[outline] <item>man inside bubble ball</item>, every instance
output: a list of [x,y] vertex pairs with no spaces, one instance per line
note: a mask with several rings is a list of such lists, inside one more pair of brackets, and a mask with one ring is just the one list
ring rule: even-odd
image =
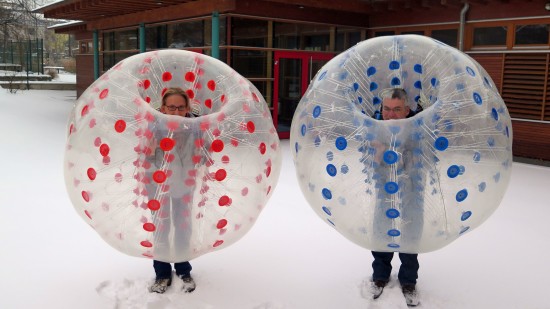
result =
[[[153,181],[147,190],[150,198],[162,199],[164,188],[169,188],[168,194],[164,195],[169,211],[164,210],[165,205],[154,213],[154,220],[158,228],[155,232],[155,239],[159,250],[169,251],[171,256],[175,256],[178,249],[184,249],[188,247],[191,234],[189,219],[189,202],[192,194],[183,185],[186,176],[194,166],[190,156],[185,150],[188,143],[193,142],[190,138],[183,135],[179,132],[172,132],[171,136],[166,130],[158,129],[155,139],[154,157],[150,158],[157,170],[166,163],[164,150],[158,147],[160,139],[168,137],[178,141],[175,146],[170,152],[174,157],[170,164],[171,175],[162,184],[158,184]],[[162,104],[159,110],[163,114],[187,117],[194,117],[190,112],[189,98],[186,92],[180,88],[168,88],[162,98]],[[170,263],[157,260],[154,260],[153,264],[156,275],[155,281],[149,288],[149,292],[164,293],[172,282],[172,267]],[[176,274],[183,282],[183,292],[188,293],[195,291],[196,285],[190,273],[192,269],[191,264],[187,261],[173,263]]]
[[[418,305],[416,286],[419,267],[418,254],[400,252],[399,257],[401,261],[398,277],[404,295],[409,306],[414,306]],[[404,89],[398,88],[385,89],[381,94],[382,102],[380,120],[397,120],[411,117],[415,114],[406,103],[407,95]],[[399,197],[403,204],[403,216],[407,215],[407,221],[411,222],[406,233],[400,235],[404,241],[412,243],[420,238],[423,222],[422,214],[423,208],[423,200],[416,193],[411,193]],[[379,298],[390,279],[392,268],[391,262],[395,252],[387,252],[371,251],[374,258],[372,265],[373,269],[371,288],[373,299]],[[385,234],[390,229],[386,217],[387,204],[388,198],[381,194],[377,208],[378,215],[375,215],[375,230]],[[412,171],[413,160],[410,150],[414,147],[405,142],[401,160],[398,164],[398,169],[403,169],[413,176],[416,171]],[[387,149],[388,145],[381,141],[375,141],[371,144],[376,150],[375,161],[377,161],[379,169],[389,169],[382,161],[381,156]],[[412,185],[404,181],[402,185]],[[418,113],[422,109],[417,109]]]

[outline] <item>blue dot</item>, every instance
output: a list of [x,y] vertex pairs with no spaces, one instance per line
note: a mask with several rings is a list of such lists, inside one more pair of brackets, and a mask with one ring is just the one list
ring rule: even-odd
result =
[[395,249],[400,248],[400,245],[395,243],[391,243],[387,245],[390,249],[391,248]]
[[414,67],[414,71],[420,74],[422,74],[422,65],[420,64],[415,64]]
[[478,185],[478,189],[480,192],[484,192],[486,188],[486,184],[487,183],[483,182]]
[[344,165],[341,166],[341,173],[346,174],[348,173],[349,169],[349,167],[348,166],[344,164]]
[[386,216],[389,218],[394,219],[400,216],[400,212],[396,209],[395,209],[391,208],[393,209],[388,209],[386,212]]
[[490,147],[494,147],[495,145],[495,141],[493,137],[489,137],[487,141],[487,143]]
[[327,71],[323,71],[319,76],[318,79],[319,81],[325,78],[327,73]]
[[475,76],[476,75],[474,70],[468,66],[466,68],[467,73],[472,76]]
[[447,119],[447,120],[444,121],[444,125],[446,130],[448,131],[452,130],[454,126],[452,121]]
[[389,63],[389,69],[392,70],[396,70],[400,68],[400,64],[399,62],[394,60]]
[[447,173],[448,177],[453,178],[457,177],[460,172],[460,168],[457,165],[453,165],[449,167]]
[[399,189],[399,185],[395,182],[387,182],[384,187],[385,191],[389,194],[395,194]]
[[365,119],[363,123],[364,126],[367,127],[372,127],[373,125],[373,121],[372,121],[369,119]]
[[348,76],[348,72],[344,72],[340,74],[339,79],[341,80],[345,80]]
[[381,99],[380,98],[376,96],[376,97],[373,98],[373,105],[377,105],[381,103]]
[[369,77],[375,74],[376,72],[376,68],[372,66],[368,68],[366,74],[367,72],[367,76]]
[[461,221],[464,221],[470,218],[472,214],[472,212],[471,211],[467,211],[463,213],[461,217]]
[[473,94],[473,100],[474,100],[476,104],[481,105],[483,102],[481,95],[475,92]]
[[494,108],[492,110],[492,117],[496,120],[498,121],[498,117],[499,118],[497,110]]
[[383,158],[383,159],[386,164],[392,164],[398,161],[398,155],[395,151],[389,150],[388,150],[384,153]]
[[363,101],[363,98],[360,96],[358,96],[358,101],[360,105]]
[[328,164],[326,168],[327,173],[331,176],[333,177],[337,174],[337,170],[335,166],[332,164]]
[[301,127],[301,132],[302,136],[305,136],[307,129],[306,125],[304,123]]
[[422,89],[422,85],[420,80],[419,80],[414,83],[414,87],[418,89]]
[[393,86],[397,86],[401,84],[401,82],[399,78],[397,77],[395,77],[391,79],[391,83],[389,83]]
[[467,198],[468,194],[468,191],[465,189],[461,190],[456,194],[456,199],[458,202],[462,202],[463,201]]
[[414,98],[415,102],[417,102],[418,103],[420,99],[420,96],[419,95]]
[[389,236],[396,237],[401,235],[401,232],[399,230],[395,229],[390,229],[387,233]]
[[332,215],[330,210],[325,206],[323,206],[322,209],[326,214],[330,216]]
[[324,198],[328,200],[332,199],[332,194],[330,190],[326,188],[323,188],[322,190],[322,194]]
[[400,132],[401,128],[402,127],[396,126],[390,126],[389,129],[392,134],[398,134]]
[[479,152],[475,152],[473,158],[474,162],[479,162],[481,158],[481,154]]
[[468,226],[463,228],[462,228],[460,232],[458,233],[461,235],[470,229],[470,227]]
[[333,153],[332,151],[328,151],[326,156],[328,161],[332,161],[334,157]]
[[296,142],[295,145],[295,152],[298,153],[299,147],[298,142]]
[[369,88],[371,92],[377,89],[378,88],[378,84],[375,82],[371,82],[370,86],[369,87]]
[[508,126],[506,126],[505,131],[508,138],[509,136],[509,130]]
[[463,91],[465,87],[464,84],[457,84],[456,87],[457,91],[461,92],[462,91]]
[[493,179],[496,180],[494,181],[498,183],[500,179],[500,172],[496,173],[493,177]]
[[491,85],[487,77],[484,77],[484,81],[487,86],[491,87]]
[[436,87],[438,85],[438,81],[437,78],[433,77],[435,78],[432,78],[430,82],[432,86],[432,87]]
[[332,225],[335,226],[335,224],[329,219],[326,220]]
[[321,112],[321,107],[318,105],[314,107],[313,112],[313,117],[315,118],[319,117],[319,116]]
[[347,148],[347,142],[346,138],[342,137],[338,137],[335,142],[335,145],[338,150],[343,150]]
[[354,83],[353,86],[354,91],[357,91],[359,88],[359,84],[358,83]]
[[440,137],[436,139],[434,145],[437,150],[442,151],[446,150],[448,148],[449,144],[448,140],[444,137]]

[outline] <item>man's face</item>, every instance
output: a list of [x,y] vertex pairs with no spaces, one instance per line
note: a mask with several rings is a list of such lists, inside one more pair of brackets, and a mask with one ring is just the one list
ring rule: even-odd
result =
[[410,111],[409,107],[405,105],[405,100],[400,99],[396,98],[386,98],[383,102],[382,115],[384,120],[399,119],[405,119]]
[[189,107],[184,97],[183,96],[174,94],[169,96],[165,99],[165,104],[161,106],[161,107],[160,111],[165,114],[174,115],[185,116],[189,111]]

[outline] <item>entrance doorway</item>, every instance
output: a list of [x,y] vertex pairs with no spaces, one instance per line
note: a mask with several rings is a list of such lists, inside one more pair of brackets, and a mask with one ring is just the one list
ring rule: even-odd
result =
[[274,53],[275,66],[274,71],[275,81],[274,79],[273,118],[274,124],[281,139],[286,139],[290,137],[290,129],[293,116],[296,108],[300,100],[314,76],[328,61],[334,57],[334,54],[310,52],[278,51]]

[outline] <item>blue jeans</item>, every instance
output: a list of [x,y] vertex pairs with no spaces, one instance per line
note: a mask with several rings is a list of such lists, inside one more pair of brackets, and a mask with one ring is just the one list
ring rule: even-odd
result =
[[[170,263],[154,260],[153,264],[156,275],[156,279],[168,279],[172,278],[172,268]],[[189,276],[192,269],[191,263],[187,262],[182,262],[174,263],[174,267],[176,271],[176,275],[179,277],[185,277]]]
[[[401,264],[398,275],[399,282],[403,285],[415,285],[418,277],[419,264],[418,259],[418,254],[399,253],[399,257],[401,261]],[[372,264],[373,270],[373,281],[378,280],[388,282],[389,280],[392,268],[391,262],[394,255],[394,252],[380,252],[372,251],[372,253],[374,260]]]

